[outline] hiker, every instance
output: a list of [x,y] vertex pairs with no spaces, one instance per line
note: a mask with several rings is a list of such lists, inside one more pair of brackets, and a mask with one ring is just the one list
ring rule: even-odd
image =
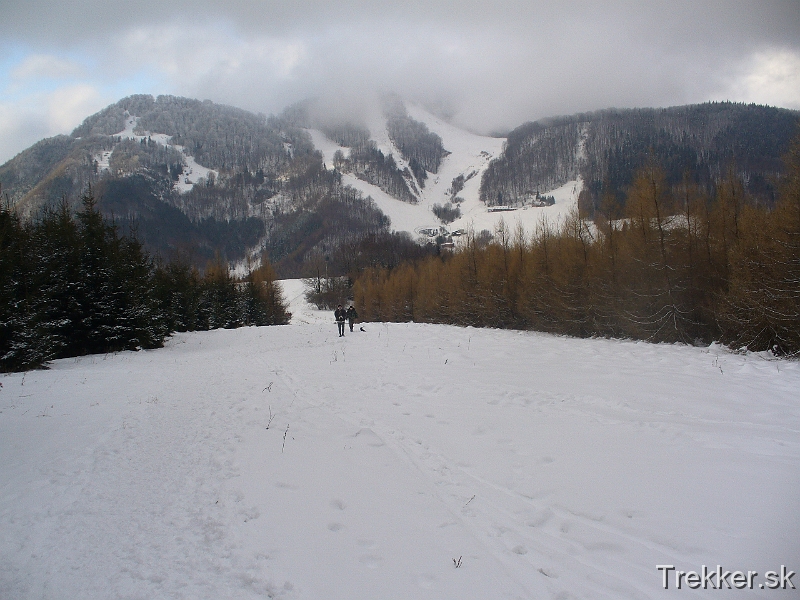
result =
[[346,313],[350,331],[353,332],[354,322],[358,317],[358,315],[354,307],[354,305],[350,305]]
[[346,312],[340,303],[334,313],[335,318],[338,327],[339,337],[344,337],[344,332]]

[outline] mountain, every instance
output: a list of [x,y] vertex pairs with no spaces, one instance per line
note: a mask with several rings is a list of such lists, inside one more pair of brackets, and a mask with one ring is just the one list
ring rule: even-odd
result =
[[304,275],[323,264],[341,272],[374,259],[391,264],[402,246],[405,252],[418,241],[447,241],[467,229],[492,231],[501,219],[533,229],[544,216],[554,223],[577,206],[580,194],[582,208],[590,215],[604,193],[622,196],[637,169],[652,160],[663,166],[671,184],[686,177],[710,189],[731,171],[741,178],[755,197],[769,203],[782,170],[780,159],[795,134],[798,112],[765,107],[720,103],[662,109],[609,110],[524,124],[510,133],[507,139],[483,136],[460,129],[396,95],[387,95],[348,116],[337,115],[319,98],[293,105],[277,116],[258,115],[233,107],[180,97],[139,95],[128,97],[91,116],[70,135],[44,139],[0,167],[1,191],[20,214],[28,218],[65,200],[76,204],[89,187],[103,212],[126,230],[133,228],[147,247],[168,259],[179,256],[201,266],[217,254],[245,268],[266,252],[283,277]]
[[[453,177],[472,177],[501,151],[502,141],[457,131],[462,137],[447,139],[456,146],[454,154],[445,150],[441,136],[410,114],[399,97],[385,97],[366,122],[353,124],[320,119],[320,107],[313,100],[290,107],[281,115],[269,118],[228,106],[177,97],[141,95],[128,97],[85,120],[72,134],[41,141],[0,167],[0,183],[5,196],[21,215],[30,217],[65,200],[74,204],[90,186],[103,214],[115,218],[123,229],[133,228],[148,248],[167,257],[181,255],[200,265],[219,252],[231,261],[256,260],[265,251],[283,274],[299,274],[306,262],[329,256],[342,246],[370,236],[391,245],[414,243],[390,232],[438,231],[442,222],[430,209],[453,198],[448,191]],[[473,195],[477,204],[477,178]]]
[[[131,96],[90,117],[70,135],[42,141],[0,167],[0,181],[8,198],[21,214],[29,216],[66,198],[74,203],[90,185],[103,213],[115,216],[123,227],[135,226],[139,236],[150,249],[168,255],[182,253],[198,264],[220,252],[230,260],[243,259],[251,249],[271,249],[280,257],[296,250],[297,231],[320,238],[385,231],[389,222],[371,202],[341,185],[335,173],[325,170],[306,132],[278,118],[268,118],[235,108],[170,96]],[[315,223],[311,215],[332,214],[331,222]]]

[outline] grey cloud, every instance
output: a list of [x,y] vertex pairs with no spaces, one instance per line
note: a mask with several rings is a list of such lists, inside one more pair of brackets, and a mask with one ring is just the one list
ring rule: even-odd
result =
[[588,21],[629,24],[650,39],[666,34],[682,34],[690,40],[698,36],[710,39],[732,36],[741,41],[765,39],[796,43],[800,15],[796,0],[698,0],[587,2],[558,3],[532,0],[491,2],[474,0],[447,1],[435,0],[408,0],[404,2],[367,0],[314,1],[256,0],[231,0],[221,4],[215,0],[174,0],[166,4],[161,0],[131,0],[124,2],[104,0],[13,0],[4,2],[0,30],[6,35],[38,36],[65,41],[103,35],[125,27],[147,24],[167,18],[196,19],[228,19],[245,29],[270,32],[323,27],[360,20],[374,21],[387,20],[398,24],[426,22],[484,27],[501,27],[508,30],[529,31],[575,22]]
[[[408,0],[402,3],[369,0],[315,1],[244,1],[132,0],[127,2],[15,0],[0,7],[0,38],[42,52],[66,48],[98,57],[98,68],[110,79],[124,79],[126,70],[148,73],[159,89],[141,90],[207,98],[262,112],[278,112],[289,103],[321,94],[351,108],[359,96],[387,90],[445,109],[460,123],[482,131],[512,127],[526,120],[612,106],[661,106],[718,99],[753,52],[782,48],[800,54],[800,13],[796,0],[768,1],[573,2]],[[300,49],[295,61],[281,59],[280,49]],[[183,30],[186,37],[169,40],[165,33]],[[145,32],[136,44],[135,32]]]

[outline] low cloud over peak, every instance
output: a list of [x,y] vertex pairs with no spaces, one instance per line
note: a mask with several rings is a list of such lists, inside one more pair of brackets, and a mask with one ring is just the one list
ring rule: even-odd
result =
[[[289,104],[313,96],[344,99],[389,90],[430,105],[444,106],[459,124],[484,132],[512,127],[526,120],[614,106],[661,106],[726,99],[800,108],[800,13],[795,2],[665,2],[645,4],[581,2],[562,7],[542,2],[413,2],[403,4],[366,1],[318,2],[172,2],[167,5],[153,0],[112,3],[95,1],[59,2],[32,0],[6,3],[0,11],[0,31],[7,59],[0,64],[0,145],[0,162],[35,141],[30,135],[62,133],[49,125],[52,99],[75,90],[86,110],[92,112],[130,93],[165,93],[209,99],[264,113],[277,113]],[[20,129],[20,114],[42,126]]]

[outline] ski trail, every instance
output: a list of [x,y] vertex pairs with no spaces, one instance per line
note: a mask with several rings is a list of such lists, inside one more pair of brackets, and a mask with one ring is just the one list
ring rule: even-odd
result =
[[[372,438],[371,446],[386,446],[391,450],[392,454],[425,481],[426,494],[434,498],[446,509],[450,516],[469,532],[474,542],[493,558],[507,579],[515,582],[521,591],[524,598],[536,597],[547,592],[544,587],[538,586],[535,592],[528,588],[527,584],[514,575],[513,565],[509,565],[507,559],[484,542],[484,532],[465,519],[438,490],[439,486],[431,475],[429,470],[420,463],[404,444],[400,443],[390,434],[376,432],[377,422],[361,412],[346,414],[333,402],[320,401],[318,403],[307,399],[316,395],[314,391],[302,387],[302,378],[283,369],[279,375],[294,397],[303,397],[305,403],[314,408],[326,411],[329,415],[356,430],[354,437]],[[316,392],[323,396],[324,391],[320,390]]]
[[[541,597],[546,594],[554,598],[564,593],[576,593],[575,586],[565,589],[553,581],[559,572],[587,572],[586,576],[593,579],[593,585],[582,590],[588,598],[598,593],[598,584],[606,588],[609,594],[623,592],[625,598],[648,598],[646,592],[617,577],[608,575],[602,564],[594,564],[580,543],[551,531],[540,529],[534,534],[525,532],[519,517],[530,512],[522,510],[513,515],[506,507],[507,502],[493,500],[495,491],[515,500],[521,500],[541,512],[550,511],[562,521],[562,528],[577,519],[583,525],[615,537],[624,538],[629,544],[624,548],[628,552],[637,552],[629,545],[644,546],[670,558],[659,559],[663,562],[676,562],[676,555],[672,549],[655,545],[602,525],[586,516],[576,514],[560,508],[542,505],[520,494],[492,483],[471,473],[431,447],[427,442],[411,441],[401,433],[387,429],[375,420],[371,420],[372,431],[399,456],[404,457],[412,468],[428,481],[429,493],[447,507],[454,520],[471,532],[474,539],[510,573],[518,572],[517,562],[524,559],[531,564],[530,577],[522,581],[518,577],[514,578],[530,597]],[[622,544],[609,540],[605,549],[622,548]],[[458,477],[459,472],[472,480],[471,484]],[[470,491],[474,492],[470,498],[466,494]]]
[[[333,399],[325,399],[326,391],[304,388],[300,374],[281,371],[281,378],[295,397],[303,397],[316,408],[324,409],[336,418],[375,437],[426,482],[426,493],[445,506],[453,521],[469,532],[473,540],[502,567],[503,573],[523,590],[525,597],[556,597],[567,590],[560,586],[554,574],[569,568],[595,574],[592,577],[610,590],[625,590],[625,597],[636,598],[646,597],[642,591],[617,578],[606,575],[602,565],[592,564],[584,555],[586,550],[576,542],[546,531],[538,535],[527,534],[519,519],[503,508],[503,502],[492,501],[487,489],[503,492],[517,500],[525,500],[522,496],[501,488],[473,475],[424,441],[410,439],[407,435],[384,423],[374,415],[358,410],[345,414]],[[514,574],[519,572],[518,563],[521,559],[531,564],[528,576],[522,579]],[[577,517],[557,508],[559,517],[567,523]],[[464,505],[471,489],[476,500],[468,509]],[[488,501],[488,508],[482,509],[476,508]],[[586,590],[587,594],[598,591],[596,587]],[[382,388],[386,383],[379,380],[376,387]],[[475,482],[483,489],[476,490]]]

